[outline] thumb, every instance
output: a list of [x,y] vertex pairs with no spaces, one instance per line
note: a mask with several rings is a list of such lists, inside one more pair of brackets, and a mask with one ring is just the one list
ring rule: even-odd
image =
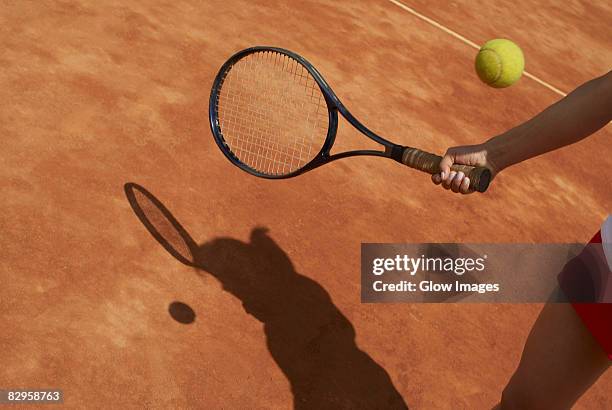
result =
[[451,170],[451,166],[455,163],[455,156],[452,152],[448,151],[447,152],[444,156],[440,162],[439,166],[441,173],[441,179],[444,180],[449,176]]

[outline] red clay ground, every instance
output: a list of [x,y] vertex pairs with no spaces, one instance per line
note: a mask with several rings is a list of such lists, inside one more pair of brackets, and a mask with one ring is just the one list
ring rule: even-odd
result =
[[[586,242],[612,208],[608,170],[612,168],[609,127],[576,146],[522,164],[500,176],[486,195],[452,196],[429,183],[428,177],[381,159],[349,159],[285,182],[256,179],[231,166],[214,145],[207,122],[208,92],[219,65],[236,50],[259,43],[294,49],[314,63],[353,113],[381,135],[439,153],[450,145],[479,142],[532,116],[560,97],[527,78],[507,90],[494,90],[479,83],[473,69],[474,50],[385,0],[288,2],[223,0],[203,2],[133,1],[128,8],[120,2],[4,2],[0,14],[0,76],[2,152],[0,185],[3,193],[1,278],[0,387],[63,387],[68,407],[124,407],[289,408],[312,405],[331,395],[346,404],[371,397],[398,402],[398,393],[412,409],[488,408],[494,405],[517,362],[540,305],[369,305],[360,304],[359,251],[361,242]],[[574,1],[567,7],[537,6],[531,1],[500,2],[484,11],[466,2],[406,2],[411,6],[477,42],[502,35],[515,39],[526,50],[527,70],[566,91],[609,69],[612,50],[605,28],[612,19],[612,7]],[[167,207],[193,240],[192,267],[180,263],[159,245],[138,218],[123,190],[127,181],[140,184]],[[609,408],[612,373],[606,373],[583,398],[578,408]],[[134,197],[169,242],[181,243],[178,235],[138,190]],[[167,308],[176,299],[191,306],[198,316],[191,326],[175,322]],[[363,138],[344,124],[339,130],[339,149],[359,145]]]

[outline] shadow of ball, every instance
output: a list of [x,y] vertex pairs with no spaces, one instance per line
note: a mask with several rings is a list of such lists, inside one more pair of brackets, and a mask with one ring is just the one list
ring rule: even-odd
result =
[[181,302],[172,302],[169,306],[168,311],[172,318],[178,322],[184,324],[190,324],[194,322],[196,315],[193,309],[189,306]]

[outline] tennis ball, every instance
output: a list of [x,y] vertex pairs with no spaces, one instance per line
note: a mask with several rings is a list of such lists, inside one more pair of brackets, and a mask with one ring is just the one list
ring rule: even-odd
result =
[[476,71],[480,79],[485,83],[495,88],[502,88],[510,86],[520,78],[524,69],[524,57],[522,51],[516,44],[509,40],[505,39],[495,39],[486,42],[480,49],[476,57],[475,65]]

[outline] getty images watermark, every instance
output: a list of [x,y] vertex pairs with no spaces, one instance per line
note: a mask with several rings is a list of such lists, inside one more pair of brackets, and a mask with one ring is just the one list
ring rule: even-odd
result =
[[499,283],[483,283],[465,282],[458,280],[446,283],[441,283],[430,280],[414,280],[418,272],[441,272],[461,276],[466,273],[483,272],[486,268],[485,262],[488,257],[486,254],[479,258],[446,257],[426,257],[422,255],[418,257],[412,257],[404,253],[403,255],[397,255],[393,258],[373,258],[372,263],[372,275],[380,276],[387,272],[403,272],[412,278],[408,280],[402,280],[395,282],[387,283],[381,278],[372,282],[373,290],[377,292],[393,292],[397,291],[416,292],[476,292],[480,293],[491,292],[497,292],[501,289]]
[[409,302],[413,303],[442,302],[504,302],[513,303],[536,302],[563,302],[610,303],[612,298],[612,279],[608,281],[609,268],[594,262],[602,253],[600,245],[562,244],[361,244],[362,302]]

